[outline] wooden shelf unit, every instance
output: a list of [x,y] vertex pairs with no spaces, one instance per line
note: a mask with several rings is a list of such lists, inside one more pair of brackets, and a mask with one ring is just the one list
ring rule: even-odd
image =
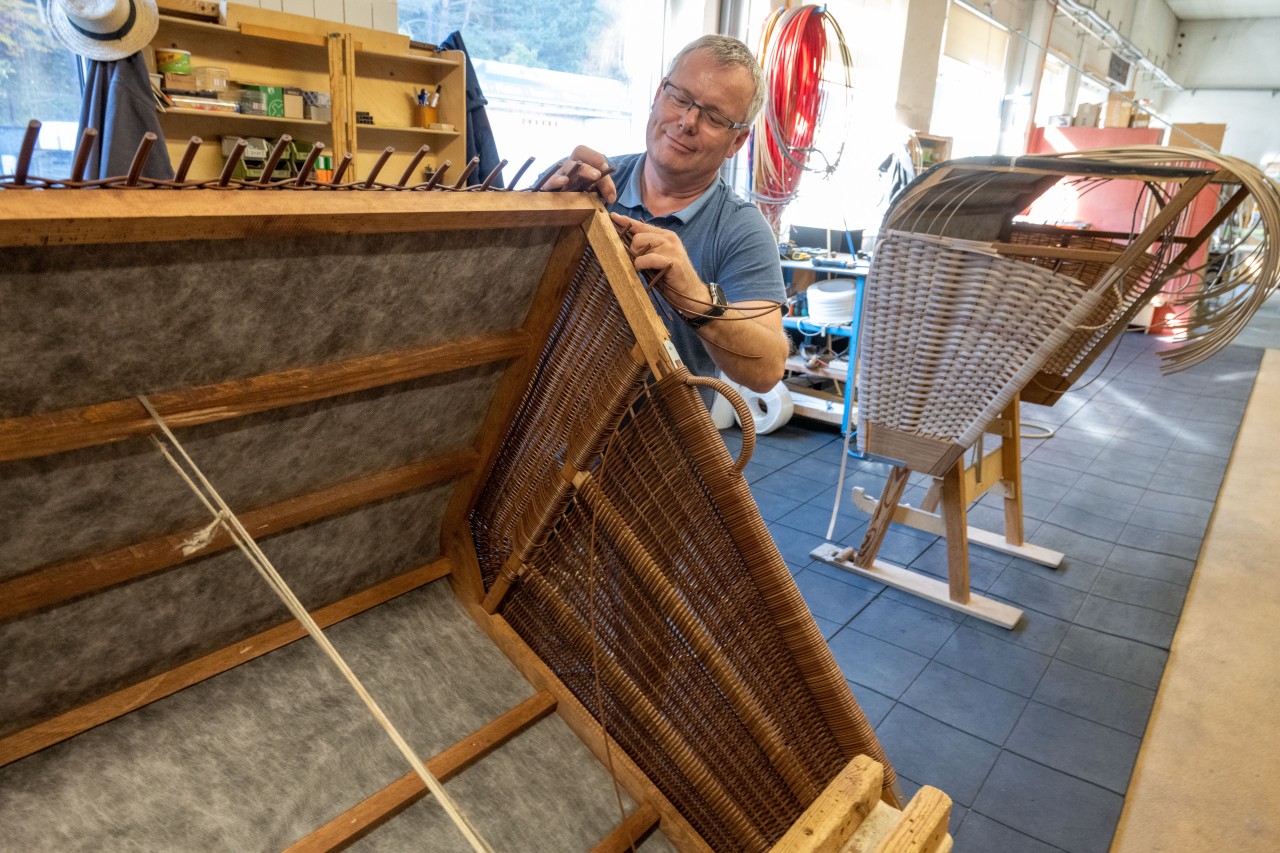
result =
[[[347,151],[354,155],[347,179],[363,179],[387,145],[396,149],[378,180],[397,180],[422,144],[432,147],[411,182],[425,180],[425,171],[448,159],[456,176],[465,164],[465,60],[461,51],[430,53],[409,48],[406,36],[228,3],[223,25],[162,15],[153,47],[190,50],[192,68],[208,65],[227,68],[231,81],[329,92],[332,116],[328,121],[173,108],[159,116],[172,160],[177,164],[193,135],[204,140],[189,172],[188,178],[215,178],[223,168],[222,136],[257,136],[273,140],[284,134],[304,143],[322,142],[335,163]],[[412,127],[416,92],[442,87],[437,122],[455,126],[453,132]],[[375,125],[356,124],[356,111],[369,112]]]

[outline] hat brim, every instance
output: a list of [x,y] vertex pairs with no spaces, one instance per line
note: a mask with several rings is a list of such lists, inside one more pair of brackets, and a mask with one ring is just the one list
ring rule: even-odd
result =
[[71,51],[79,55],[93,60],[108,61],[124,59],[138,52],[154,38],[158,28],[158,10],[155,0],[133,0],[136,12],[134,22],[129,31],[119,39],[104,41],[93,39],[83,34],[73,26],[62,7],[54,0],[42,0],[42,9],[45,18],[54,36]]

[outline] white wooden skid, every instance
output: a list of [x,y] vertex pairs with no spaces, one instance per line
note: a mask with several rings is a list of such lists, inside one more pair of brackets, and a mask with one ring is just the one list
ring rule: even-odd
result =
[[869,568],[859,566],[850,561],[838,559],[837,555],[844,550],[841,546],[825,543],[811,551],[810,556],[827,564],[865,577],[1008,629],[1012,629],[1022,617],[1022,610],[976,594],[970,594],[968,602],[959,602],[950,598],[948,583],[908,569],[876,559]]

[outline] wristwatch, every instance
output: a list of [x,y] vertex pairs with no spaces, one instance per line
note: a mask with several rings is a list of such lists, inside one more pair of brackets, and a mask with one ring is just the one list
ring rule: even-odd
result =
[[721,287],[715,282],[707,282],[711,304],[704,312],[692,315],[683,315],[686,322],[690,327],[696,329],[721,316],[725,313],[728,306],[726,297]]

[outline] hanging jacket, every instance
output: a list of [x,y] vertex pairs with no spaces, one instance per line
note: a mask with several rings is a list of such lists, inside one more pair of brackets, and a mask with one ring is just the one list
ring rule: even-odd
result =
[[123,59],[114,61],[88,61],[79,128],[80,136],[87,126],[99,132],[84,174],[86,180],[127,176],[144,133],[151,131],[158,137],[143,167],[141,176],[172,181],[174,173],[158,117],[147,68],[140,52]]
[[[495,138],[485,108],[487,101],[484,97],[475,71],[460,31],[454,31],[438,46],[442,50],[458,50],[464,53],[466,65],[466,104],[467,118],[465,140],[467,161],[479,156],[479,164],[467,180],[470,185],[479,184],[500,162]],[[491,185],[499,188],[505,186],[500,175]]]

